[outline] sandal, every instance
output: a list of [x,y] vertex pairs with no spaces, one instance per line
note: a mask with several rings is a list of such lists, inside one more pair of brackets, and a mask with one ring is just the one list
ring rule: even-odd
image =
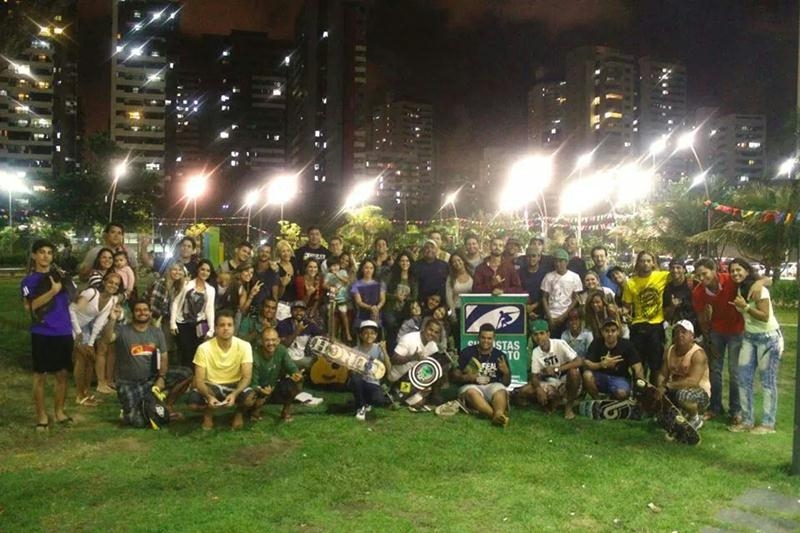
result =
[[82,398],[76,398],[76,404],[81,406],[88,407],[94,407],[98,406],[100,402],[94,395],[88,395]]
[[95,388],[98,393],[105,394],[107,395],[114,394],[116,391],[109,386],[107,385],[99,385]]
[[37,423],[35,427],[35,431],[38,433],[42,433],[47,431],[49,428],[49,424],[50,423],[47,422],[43,423]]
[[291,423],[294,419],[292,415],[290,414],[281,413],[281,420],[286,423]]
[[67,427],[72,425],[74,422],[73,418],[69,416],[65,416],[67,417],[60,420],[56,420],[56,424],[57,423],[63,427]]

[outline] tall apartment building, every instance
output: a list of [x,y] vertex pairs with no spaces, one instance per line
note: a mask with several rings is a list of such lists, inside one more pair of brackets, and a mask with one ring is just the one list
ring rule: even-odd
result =
[[702,125],[698,132],[699,141],[697,149],[704,167],[711,169],[710,174],[730,185],[737,185],[765,178],[766,119],[764,115],[756,114],[729,114],[720,116],[713,116]]
[[289,158],[291,166],[299,172],[303,194],[314,198],[314,204],[323,207],[335,207],[342,200],[348,186],[355,179],[364,175],[366,168],[368,110],[366,106],[367,60],[367,25],[368,9],[366,0],[307,0],[296,24],[296,47],[289,59],[288,129],[289,139]]
[[[0,167],[25,172],[31,181],[46,186],[52,177],[74,167],[78,152],[77,74],[76,63],[77,51],[72,33],[76,31],[74,6],[38,25],[26,19],[22,22],[31,25],[31,35],[25,39],[21,49],[13,58],[3,57],[0,66]],[[14,5],[5,5],[0,12],[4,17],[11,17]]]
[[651,143],[668,135],[675,129],[683,125],[687,117],[687,78],[685,66],[678,63],[670,63],[656,60],[649,57],[641,57],[639,61],[639,76],[638,133],[638,148],[641,153],[647,152]]
[[372,114],[372,125],[370,139],[370,149],[366,163],[367,177],[377,177],[377,191],[382,204],[387,205],[407,203],[406,209],[414,212],[423,205],[427,205],[432,199],[431,191],[435,185],[433,107],[428,104],[403,99],[389,102],[375,107]]
[[534,146],[538,148],[550,146],[557,147],[566,140],[566,130],[568,119],[567,85],[565,81],[539,82],[528,92],[528,118],[529,138]]
[[169,94],[174,88],[175,44],[177,36],[180,3],[175,0],[112,0],[112,33],[110,134],[117,145],[129,152],[129,162],[153,171],[163,172],[165,163],[167,100],[172,100]]
[[597,164],[615,164],[634,153],[635,121],[637,110],[635,105],[636,73],[636,63],[633,56],[605,46],[591,46],[576,49],[569,52],[566,59],[566,84],[568,107],[568,133],[573,135],[574,142],[570,143],[574,155],[596,149],[594,159]]

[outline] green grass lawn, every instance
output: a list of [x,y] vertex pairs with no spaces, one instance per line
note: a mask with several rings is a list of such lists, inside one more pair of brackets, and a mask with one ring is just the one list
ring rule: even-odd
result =
[[[573,420],[529,410],[513,410],[511,425],[503,431],[485,421],[460,414],[449,419],[403,411],[374,410],[366,423],[357,423],[346,406],[349,394],[323,393],[327,402],[318,408],[298,408],[293,424],[278,423],[278,406],[269,407],[265,419],[239,432],[230,432],[224,419],[213,432],[203,432],[195,415],[162,431],[123,429],[116,424],[118,408],[112,398],[97,408],[68,407],[77,424],[70,428],[55,427],[46,435],[35,433],[30,388],[27,318],[17,301],[17,281],[0,280],[0,377],[6,386],[0,392],[0,531],[42,530],[189,531],[217,528],[236,531],[564,531],[693,531],[714,523],[715,514],[748,488],[769,488],[791,495],[800,494],[800,479],[786,475],[791,461],[796,328],[784,327],[788,342],[780,373],[781,391],[777,434],[765,436],[729,433],[723,422],[710,422],[702,429],[703,443],[695,448],[666,441],[653,422]],[[796,323],[792,310],[780,315],[781,323]],[[660,512],[647,508],[653,502]]]

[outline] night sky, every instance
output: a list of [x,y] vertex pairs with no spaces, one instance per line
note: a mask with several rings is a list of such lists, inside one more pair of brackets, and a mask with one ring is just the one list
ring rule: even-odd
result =
[[[797,3],[788,1],[720,0],[552,0],[546,1],[504,0],[374,0],[370,19],[368,60],[371,104],[382,102],[386,92],[433,103],[441,178],[456,172],[475,173],[481,148],[491,144],[523,144],[525,140],[527,90],[538,80],[562,79],[565,52],[576,46],[607,43],[639,56],[649,54],[666,61],[674,60],[687,64],[689,84],[689,110],[702,106],[721,106],[724,112],[766,113],[770,147],[774,158],[792,145],[777,146],[779,140],[786,138],[786,125],[794,106],[797,57]],[[292,38],[294,20],[303,0],[187,0],[182,15],[181,29],[188,34],[227,33],[233,28],[268,32],[276,38]],[[102,0],[84,0],[88,5]]]

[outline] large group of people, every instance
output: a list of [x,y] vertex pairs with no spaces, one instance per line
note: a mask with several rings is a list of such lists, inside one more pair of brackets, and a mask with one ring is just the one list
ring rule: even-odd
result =
[[[379,237],[366,255],[355,258],[338,235],[325,242],[319,227],[308,227],[305,243],[295,250],[286,240],[256,246],[243,240],[219,266],[201,256],[195,239],[184,236],[150,288],[137,287],[137,269],[154,265],[145,247],[135,250],[124,245],[124,227],[113,222],[104,229],[101,244],[89,250],[79,269],[80,290],[69,290],[68,279],[54,264],[54,245],[44,239],[33,243],[30,269],[21,286],[24,305],[30,313],[37,430],[45,431],[50,423],[44,400],[45,375],[56,375],[54,423],[73,423],[65,409],[68,373],[74,373],[77,407],[90,408],[116,392],[125,422],[141,428],[151,423],[143,407],[150,391],[161,392],[171,418],[182,418],[176,400],[187,391],[189,408],[202,412],[202,428],[210,429],[220,408],[234,409],[233,428],[259,418],[266,402],[280,404],[282,420],[292,421],[292,403],[300,395],[314,358],[306,347],[313,336],[326,335],[386,366],[385,382],[353,371],[345,381],[353,394],[356,418],[363,421],[371,408],[394,403],[400,397],[416,412],[443,404],[442,391],[454,383],[461,407],[503,427],[509,423],[510,406],[538,405],[549,412],[563,405],[565,418],[575,418],[575,404],[581,397],[627,399],[634,379],[646,379],[684,411],[695,428],[723,413],[723,367],[728,358],[728,412],[732,432],[774,433],[777,404],[777,371],[784,342],[769,297],[770,279],[760,278],[746,260],[734,259],[728,266],[704,257],[696,262],[693,277],[679,258],[662,271],[653,252],[640,251],[631,270],[612,265],[606,247],[594,246],[587,264],[573,235],[547,255],[545,236],[533,236],[524,252],[518,239],[495,237],[485,242],[469,234],[460,245],[444,251],[441,231],[431,232],[420,247],[393,251],[389,240]],[[527,295],[526,313],[530,334],[527,383],[512,390],[508,356],[495,346],[495,328],[484,323],[473,345],[462,349],[460,335],[461,296],[469,293]],[[408,393],[409,373],[419,361],[433,358],[443,370],[441,378],[425,390]],[[753,382],[758,368],[763,392],[763,413],[757,426],[753,402]]]

